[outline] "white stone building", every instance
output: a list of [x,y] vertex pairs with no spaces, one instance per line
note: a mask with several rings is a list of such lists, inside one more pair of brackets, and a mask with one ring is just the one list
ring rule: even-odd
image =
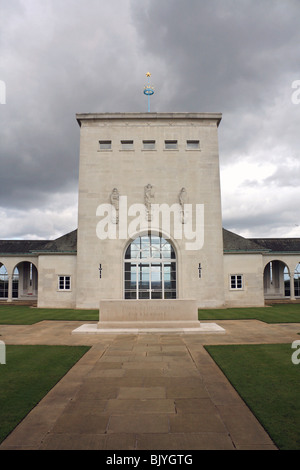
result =
[[138,300],[195,299],[199,308],[216,308],[230,306],[263,306],[266,299],[300,298],[300,239],[246,239],[222,228],[218,140],[218,129],[222,116],[217,113],[99,113],[76,115],[80,130],[80,150],[78,228],[54,241],[0,240],[0,301],[35,300],[40,307],[99,308],[99,300]]

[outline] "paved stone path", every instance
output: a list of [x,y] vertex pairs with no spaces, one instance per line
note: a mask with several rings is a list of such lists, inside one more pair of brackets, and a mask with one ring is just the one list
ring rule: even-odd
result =
[[72,335],[72,330],[81,324],[77,322],[43,322],[30,326],[0,326],[1,339],[8,344],[84,344],[93,346],[85,355],[41,401],[3,442],[0,449],[43,449],[50,450],[63,449],[136,450],[167,450],[276,449],[270,438],[202,346],[206,344],[263,343],[285,343],[298,339],[299,324],[271,325],[251,320],[216,322],[226,329],[226,333],[217,335],[163,335],[159,334],[121,335]]

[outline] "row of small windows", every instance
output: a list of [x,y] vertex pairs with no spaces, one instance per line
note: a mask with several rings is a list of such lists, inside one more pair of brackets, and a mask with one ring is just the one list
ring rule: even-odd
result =
[[[99,151],[107,151],[112,150],[112,140],[99,140]],[[120,140],[120,150],[134,150],[134,140]],[[156,140],[142,140],[142,150],[156,150]],[[178,140],[164,140],[164,150],[178,150]],[[186,150],[200,150],[200,140],[186,140]]]
[[[230,275],[230,290],[243,290],[243,275]],[[71,276],[58,276],[58,289],[61,291],[67,291],[71,290]],[[136,258],[136,253],[132,251],[134,247],[133,244],[126,250],[125,258]],[[126,274],[128,274],[127,271],[131,272],[132,267],[129,263],[125,263],[125,279],[127,280]],[[150,264],[144,265],[144,269],[149,269]],[[141,254],[137,258],[144,258]],[[171,263],[170,266],[175,266],[176,265]],[[168,265],[165,265],[165,270],[167,269]],[[156,257],[156,252],[152,256]],[[171,257],[175,259],[175,254]],[[175,268],[173,267],[173,271],[175,272]],[[173,248],[172,249],[172,253],[174,253]],[[139,266],[143,266],[140,263]],[[159,265],[156,266],[159,267]],[[128,278],[131,279],[131,277]]]

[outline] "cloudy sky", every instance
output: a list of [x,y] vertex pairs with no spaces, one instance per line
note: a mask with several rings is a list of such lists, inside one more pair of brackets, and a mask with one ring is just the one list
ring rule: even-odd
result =
[[54,238],[77,228],[77,199],[79,140],[79,127],[75,118],[75,113],[92,112],[147,112],[147,103],[143,92],[147,70],[152,73],[151,79],[156,91],[151,104],[151,112],[221,112],[223,116],[219,131],[223,226],[243,236],[256,237],[300,237],[300,104],[293,83],[300,78],[300,0],[109,0],[0,0],[0,85],[6,86],[5,101],[0,103],[0,238]]

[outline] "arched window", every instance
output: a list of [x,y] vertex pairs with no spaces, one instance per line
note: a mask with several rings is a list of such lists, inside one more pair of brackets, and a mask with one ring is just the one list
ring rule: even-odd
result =
[[176,258],[175,251],[171,243],[162,237],[150,234],[138,237],[129,245],[125,253],[124,266],[124,295],[125,299],[172,299],[176,298]]
[[8,296],[8,274],[5,266],[1,263],[0,264],[0,298],[7,298]]

